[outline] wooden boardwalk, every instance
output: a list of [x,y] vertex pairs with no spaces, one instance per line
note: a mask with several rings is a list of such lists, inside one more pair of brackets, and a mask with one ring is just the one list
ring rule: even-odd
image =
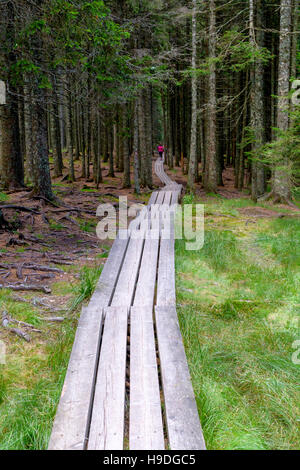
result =
[[[114,243],[89,306],[82,311],[60,401],[55,420],[49,445],[50,450],[147,450],[204,450],[205,446],[178,321],[176,309],[173,209],[178,202],[182,188],[165,174],[163,161],[158,159],[155,164],[155,172],[165,186],[161,191],[153,192],[147,207],[136,222],[131,224],[128,233],[120,234]],[[169,227],[162,214],[167,207],[171,216],[171,222]],[[135,236],[134,226],[140,228],[139,236]],[[129,389],[126,394],[126,381]]]

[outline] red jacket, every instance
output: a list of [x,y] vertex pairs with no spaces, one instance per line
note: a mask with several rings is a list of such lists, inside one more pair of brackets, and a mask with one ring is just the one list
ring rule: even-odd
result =
[[158,149],[159,154],[160,153],[164,152],[164,147],[162,146],[158,146],[157,151]]

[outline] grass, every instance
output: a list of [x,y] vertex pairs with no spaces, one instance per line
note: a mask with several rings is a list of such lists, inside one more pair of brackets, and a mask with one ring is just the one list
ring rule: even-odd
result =
[[42,450],[47,448],[56,411],[62,388],[77,325],[78,309],[81,303],[88,299],[92,294],[100,274],[101,268],[96,267],[92,268],[85,267],[80,272],[80,282],[72,284],[64,282],[53,283],[53,294],[58,295],[65,295],[71,298],[70,303],[71,308],[62,324],[46,324],[38,318],[41,314],[39,310],[28,303],[16,302],[11,298],[11,292],[7,290],[0,290],[0,311],[7,310],[13,318],[28,322],[42,330],[41,334],[36,333],[32,334],[32,340],[29,344],[14,336],[5,336],[5,330],[0,329],[0,340],[4,341],[7,347],[6,364],[0,366],[0,450]]
[[55,222],[57,221],[51,220],[50,221],[49,226],[50,230],[56,231],[60,231],[65,229],[64,228],[63,224],[59,223]]
[[73,291],[74,297],[72,301],[70,306],[70,310],[73,311],[86,300],[90,298],[94,291],[102,270],[102,266],[98,267],[85,267],[81,270],[80,275],[80,283],[75,285]]
[[[209,449],[300,449],[299,427],[300,413],[299,388],[300,366],[292,363],[293,343],[299,337],[300,221],[294,217],[259,219],[247,224],[248,217],[242,217],[237,209],[253,205],[252,201],[242,199],[229,201],[221,198],[209,199],[205,209],[207,222],[204,248],[198,252],[186,251],[184,241],[176,241],[176,272],[178,312],[196,397],[206,442]],[[231,217],[221,217],[230,212]]]
[[95,232],[96,230],[96,228],[97,222],[93,221],[80,221],[79,224],[81,230],[87,232]]
[[3,192],[0,192],[0,202],[7,202],[10,198],[10,196]]
[[12,301],[9,290],[2,290],[0,294],[0,304],[1,310],[6,309],[12,317],[31,323],[42,330],[41,334],[33,333],[31,342],[27,343],[10,335],[6,338],[2,329],[0,339],[6,343],[6,365],[0,365],[0,450],[23,450],[46,449],[47,447],[56,410],[62,387],[76,328],[76,315],[71,315],[61,324],[46,325],[39,320],[40,311],[29,304]]

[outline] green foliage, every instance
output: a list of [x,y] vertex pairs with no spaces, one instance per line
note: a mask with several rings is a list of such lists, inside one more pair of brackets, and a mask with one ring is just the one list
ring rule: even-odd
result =
[[266,65],[272,57],[270,52],[267,48],[256,46],[258,45],[253,46],[249,40],[249,36],[235,29],[233,30],[226,31],[219,41],[219,61],[222,62],[222,66],[229,71],[238,72],[247,69],[256,62],[259,61]]
[[[30,19],[24,27],[16,32],[17,36],[14,50],[17,54],[17,60],[12,69],[15,82],[22,81],[23,74],[32,75],[38,79],[40,88],[52,88],[49,79],[49,72],[61,66],[66,69],[79,68],[83,71],[87,70],[99,82],[105,81],[112,82],[114,78],[122,77],[126,68],[126,58],[120,53],[122,41],[128,37],[128,32],[111,19],[109,8],[101,1],[77,1],[56,0],[52,1],[45,1],[39,9],[31,10]],[[43,49],[43,64],[41,64],[39,55]],[[36,47],[41,49],[37,55]]]
[[300,182],[300,106],[298,106],[296,110],[291,115],[291,125],[287,131],[276,129],[277,138],[275,140],[261,148],[260,155],[256,155],[256,159],[261,162],[288,174],[294,186],[299,186]]
[[74,311],[77,307],[85,301],[89,299],[93,293],[100,275],[102,271],[102,266],[93,268],[85,267],[81,270],[80,275],[80,283],[74,287],[74,292],[75,298],[72,302],[70,307],[70,311]]
[[0,200],[1,202],[5,202],[9,200],[9,195],[5,194],[7,193],[0,192]]

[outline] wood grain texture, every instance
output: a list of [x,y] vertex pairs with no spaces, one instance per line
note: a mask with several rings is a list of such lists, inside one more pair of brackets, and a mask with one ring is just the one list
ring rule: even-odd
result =
[[91,395],[94,385],[94,375],[95,365],[98,355],[98,351],[99,333],[101,328],[103,317],[100,309],[93,309],[89,308],[83,309],[78,326],[69,364],[52,432],[48,448],[50,450],[83,450],[86,442],[86,432],[90,409],[90,401]]
[[172,191],[167,191],[165,192],[164,205],[165,205],[169,206],[171,203],[172,195]]
[[109,305],[119,274],[127,247],[128,241],[117,239],[112,248],[88,308],[83,310],[78,326],[65,380],[53,427],[48,449],[51,450],[83,450],[86,442],[86,434],[89,423],[91,401],[95,380],[95,370],[99,352],[99,336],[101,331],[103,318],[103,309]]
[[158,195],[157,202],[156,200],[156,205],[162,205],[164,201],[165,193],[164,191],[160,191]]
[[164,395],[166,419],[170,446],[171,450],[205,450],[205,444],[198,414],[193,388],[191,382],[189,371],[175,307],[161,307],[157,306],[155,309],[156,325]]
[[159,245],[159,238],[155,239],[146,239],[145,243],[139,275],[134,299],[134,306],[141,306],[145,305],[149,306],[153,306],[155,290],[157,270],[158,259]]
[[127,347],[128,309],[124,307],[109,308],[106,311],[105,321],[95,391],[93,409],[88,444],[88,450],[122,450],[124,439],[124,418],[125,396],[126,361]]
[[151,195],[150,199],[149,200],[148,206],[152,206],[151,205],[155,204],[156,201],[158,196],[158,191],[154,191]]
[[154,334],[152,306],[147,307],[132,307],[131,312],[130,380],[130,450],[164,450],[164,437],[162,419],[160,395],[157,366]]
[[175,269],[174,240],[172,237],[168,239],[161,239],[160,246],[159,262],[158,269],[157,292],[157,305],[164,306],[169,306],[176,305],[175,275]]
[[111,304],[111,306],[124,306],[131,307],[134,293],[140,265],[144,244],[144,239],[136,239],[138,240],[131,239],[129,243],[128,247],[121,271],[119,277],[115,290]]

